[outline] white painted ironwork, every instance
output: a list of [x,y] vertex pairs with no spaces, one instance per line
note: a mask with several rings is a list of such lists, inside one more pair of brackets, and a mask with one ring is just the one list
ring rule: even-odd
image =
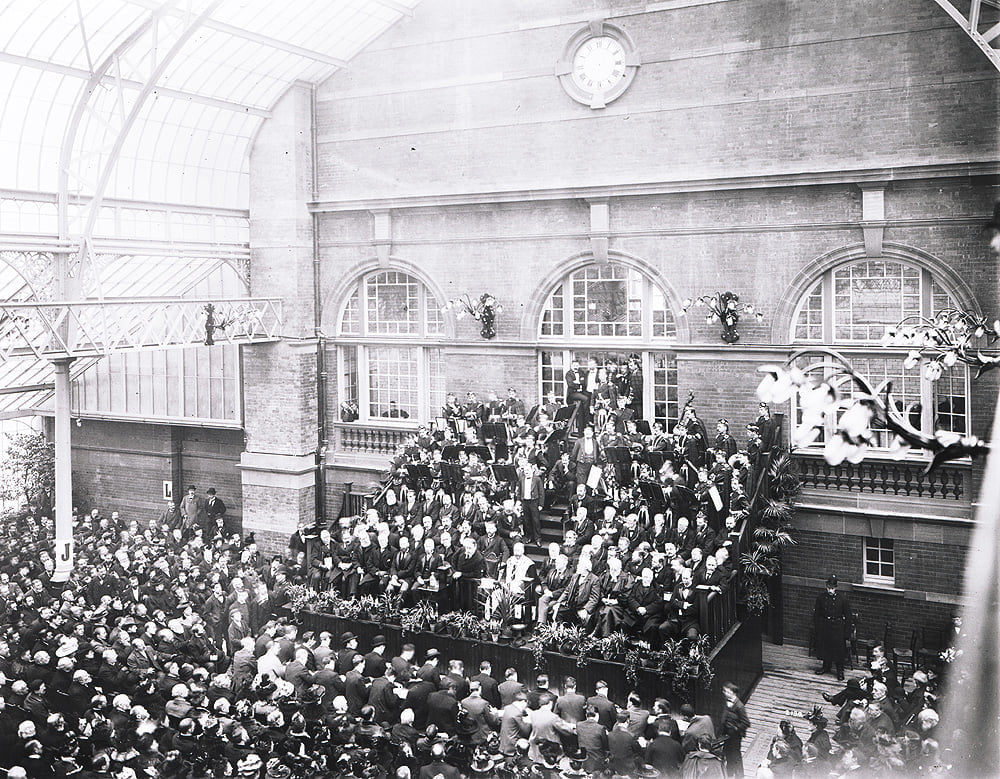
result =
[[1000,51],[991,45],[1000,35],[1000,23],[994,23],[983,31],[982,8],[983,4],[996,7],[994,3],[983,0],[970,0],[967,17],[951,0],[934,0],[966,33],[973,42],[987,57],[996,69],[1000,72]]
[[37,359],[51,360],[109,355],[115,352],[219,343],[256,343],[279,340],[281,324],[281,301],[273,298],[221,299],[174,299],[150,298],[106,301],[0,303],[0,362],[16,357],[33,355]]

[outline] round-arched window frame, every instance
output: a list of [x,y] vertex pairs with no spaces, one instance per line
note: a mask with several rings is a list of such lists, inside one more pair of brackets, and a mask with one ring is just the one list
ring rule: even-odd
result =
[[550,290],[538,321],[539,355],[539,393],[544,399],[554,394],[558,400],[565,397],[565,372],[576,359],[584,366],[591,360],[619,371],[626,371],[630,359],[637,363],[641,372],[642,396],[633,406],[643,419],[660,421],[669,426],[678,418],[676,353],[670,347],[676,340],[676,321],[663,290],[646,274],[627,263],[613,262],[587,264],[567,274]]
[[402,270],[380,269],[361,276],[347,295],[338,320],[337,386],[339,399],[338,420],[347,423],[405,424],[429,421],[445,401],[445,373],[443,352],[439,344],[445,334],[442,304],[421,280]]
[[[824,271],[797,303],[790,330],[790,342],[795,345],[828,345],[845,354],[854,368],[877,386],[891,380],[897,406],[914,426],[929,434],[942,430],[964,434],[969,432],[969,377],[966,366],[956,364],[935,381],[926,374],[923,363],[908,364],[906,349],[881,347],[882,339],[891,328],[907,317],[933,317],[937,312],[956,306],[957,296],[929,269],[915,262],[884,258],[862,258],[839,264]],[[892,436],[887,430],[875,430],[878,448],[890,449]],[[814,445],[819,447],[832,433],[835,422],[830,420],[829,427]],[[849,394],[854,388],[846,384],[841,390]],[[793,406],[793,413],[797,419],[802,411]]]

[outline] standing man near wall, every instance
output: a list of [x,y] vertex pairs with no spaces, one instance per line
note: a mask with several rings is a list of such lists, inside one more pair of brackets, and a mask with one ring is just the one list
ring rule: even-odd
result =
[[181,512],[183,523],[183,531],[185,535],[193,535],[195,526],[199,526],[204,527],[205,513],[205,502],[203,498],[197,495],[197,490],[196,486],[192,485],[188,487],[187,492],[181,503]]
[[206,538],[212,537],[209,535],[218,526],[218,530],[223,530],[222,521],[223,523],[227,509],[226,504],[217,496],[215,487],[210,487],[206,492],[208,498],[205,504],[205,512],[207,521],[206,534]]
[[831,670],[831,665],[836,665],[837,680],[843,680],[847,633],[850,617],[850,605],[845,593],[837,591],[838,579],[832,574],[826,581],[826,590],[817,597],[814,612],[814,628],[816,655],[822,662],[822,667],[815,672],[821,675]]

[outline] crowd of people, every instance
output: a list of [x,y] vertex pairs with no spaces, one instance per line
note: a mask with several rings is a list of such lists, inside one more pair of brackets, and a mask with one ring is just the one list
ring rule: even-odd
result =
[[833,776],[934,776],[948,774],[953,759],[939,736],[939,679],[932,669],[913,671],[910,690],[904,686],[882,645],[873,646],[866,676],[849,678],[843,689],[834,694],[822,693],[823,699],[836,708],[832,725],[820,706],[806,713],[797,713],[809,723],[809,733],[804,741],[798,734],[791,719],[782,720],[765,759],[756,774],[762,778],[792,776],[808,779]]
[[[750,724],[733,684],[725,687],[726,705],[719,720],[635,692],[579,689],[572,678],[520,680],[513,669],[465,668],[461,658],[443,658],[433,648],[417,658],[413,645],[388,647],[382,635],[363,648],[352,633],[301,632],[288,608],[292,584],[337,590],[344,598],[386,592],[467,609],[488,609],[491,587],[520,593],[520,617],[529,627],[553,621],[576,623],[599,636],[622,630],[655,644],[669,638],[690,639],[700,634],[698,586],[722,592],[735,581],[729,550],[774,428],[764,405],[742,451],[722,419],[711,439],[689,400],[671,434],[642,420],[634,397],[642,377],[631,364],[626,370],[572,366],[564,403],[553,399],[527,412],[512,389],[505,401],[450,400],[434,427],[421,427],[394,459],[387,480],[366,511],[320,528],[303,526],[289,539],[288,554],[266,558],[250,535],[226,531],[226,504],[211,490],[201,497],[194,486],[159,517],[141,520],[95,510],[74,518],[75,565],[68,582],[53,582],[53,524],[37,510],[4,525],[0,555],[0,765],[12,779],[51,777],[388,777],[653,777],[742,775],[741,740]],[[877,653],[869,681],[852,683],[832,701],[840,706],[835,732],[825,741],[822,714],[809,715],[816,731],[805,745],[785,726],[762,771],[820,776],[866,769],[930,768],[935,758],[933,692],[925,677],[910,694],[886,675],[892,670]],[[563,518],[562,534],[539,563],[526,553],[541,537],[540,514],[546,507]]]
[[3,614],[0,642],[0,765],[10,777],[247,777],[489,777],[680,776],[683,771],[722,769],[719,744],[745,733],[747,719],[732,687],[727,716],[718,724],[686,707],[674,713],[665,699],[646,707],[635,692],[615,704],[604,682],[591,691],[577,690],[573,679],[559,680],[558,691],[543,674],[529,688],[509,668],[496,675],[488,662],[467,673],[460,658],[443,658],[433,648],[417,658],[412,644],[389,649],[381,635],[364,648],[353,634],[301,633],[284,606],[292,570],[282,559],[262,559],[252,538],[221,534],[170,507],[163,517],[144,523],[96,510],[75,519],[76,564],[68,582],[52,582],[52,521],[29,514],[7,525],[0,549],[0,591]]
[[[578,624],[600,636],[622,630],[657,646],[667,639],[700,635],[700,592],[729,590],[736,577],[731,538],[749,508],[749,496],[775,426],[763,403],[757,423],[747,426],[747,445],[741,450],[725,419],[718,420],[713,438],[689,401],[669,435],[661,422],[641,420],[634,393],[641,390],[641,374],[634,363],[626,370],[593,364],[584,372],[575,362],[567,373],[565,404],[554,397],[527,412],[513,387],[502,402],[492,392],[485,404],[471,391],[462,405],[452,394],[433,426],[421,425],[392,461],[389,477],[363,516],[342,518],[338,527],[322,528],[313,539],[305,526],[292,538],[293,575],[319,590],[336,589],[343,597],[380,592],[398,593],[408,601],[435,600],[464,610],[490,609],[483,591],[498,587],[515,595],[520,620],[530,627],[552,621]],[[542,542],[542,516],[544,511],[561,519],[560,535],[539,555],[531,555]],[[591,424],[600,418],[600,432]]]

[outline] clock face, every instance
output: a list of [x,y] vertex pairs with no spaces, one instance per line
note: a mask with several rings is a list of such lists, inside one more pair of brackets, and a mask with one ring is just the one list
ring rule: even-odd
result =
[[626,51],[617,39],[606,35],[589,38],[582,43],[574,54],[572,65],[572,78],[576,85],[587,92],[600,94],[609,91],[626,76]]

